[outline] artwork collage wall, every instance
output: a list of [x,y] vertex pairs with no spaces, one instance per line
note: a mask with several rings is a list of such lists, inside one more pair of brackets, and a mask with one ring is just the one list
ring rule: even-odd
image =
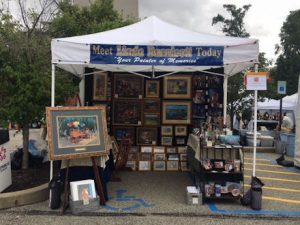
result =
[[90,82],[86,82],[86,102],[90,105],[106,105],[107,111],[107,122],[109,134],[119,141],[124,138],[130,139],[133,147],[128,157],[128,166],[135,170],[155,170],[162,171],[166,170],[187,171],[186,160],[186,148],[188,135],[195,128],[199,128],[202,123],[208,120],[216,126],[222,125],[223,77],[221,76],[196,73],[185,73],[167,76],[157,79],[150,79],[139,76],[126,73],[107,73],[95,71],[94,75],[90,78]]

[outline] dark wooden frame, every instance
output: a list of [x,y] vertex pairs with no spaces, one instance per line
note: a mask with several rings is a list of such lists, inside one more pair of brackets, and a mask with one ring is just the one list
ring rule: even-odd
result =
[[[146,80],[145,89],[145,97],[148,98],[159,98],[160,90],[160,84],[159,80]],[[156,92],[151,93],[151,91],[149,89],[151,84],[152,86],[153,84],[156,85]]]
[[[192,76],[188,75],[174,75],[170,76],[165,76],[164,79],[164,98],[171,99],[189,99],[191,98],[192,90]],[[178,85],[174,83],[178,83],[179,82],[186,82],[186,89],[184,93],[176,93],[177,92],[173,90],[173,92],[169,94],[171,83]],[[179,89],[180,89],[180,87],[176,87]],[[180,92],[180,90],[178,91]]]
[[[139,145],[157,145],[157,128],[151,127],[137,127],[136,136],[136,144]],[[146,131],[150,132],[150,139],[146,141],[147,140],[142,141],[142,136],[141,138],[142,132],[146,132]]]
[[141,99],[143,98],[144,84],[144,78],[136,75],[128,74],[117,73],[114,77],[114,98],[121,99]]
[[[142,102],[138,100],[115,100],[113,103],[113,124],[116,125],[124,125],[141,126],[142,124]],[[126,119],[125,117],[126,115],[131,116],[133,117]],[[123,116],[123,121],[122,119]]]
[[[96,101],[103,101],[107,100],[107,73],[102,72],[98,72],[96,71],[94,75],[93,73],[93,100]],[[97,91],[101,90],[102,89],[101,95],[100,93],[97,93]],[[101,82],[98,81],[100,80]]]

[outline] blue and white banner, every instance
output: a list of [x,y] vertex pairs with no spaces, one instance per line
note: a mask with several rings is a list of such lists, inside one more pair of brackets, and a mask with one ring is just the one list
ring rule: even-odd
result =
[[90,64],[109,64],[132,65],[175,66],[223,66],[223,58],[224,46],[155,46],[133,45],[113,45],[91,44],[90,47]]

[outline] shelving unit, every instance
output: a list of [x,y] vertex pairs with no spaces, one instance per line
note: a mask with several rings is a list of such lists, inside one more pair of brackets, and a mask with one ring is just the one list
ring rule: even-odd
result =
[[220,145],[212,147],[201,145],[200,152],[200,171],[199,173],[201,182],[202,200],[202,204],[210,200],[237,200],[243,195],[244,191],[244,157],[243,150],[242,146]]

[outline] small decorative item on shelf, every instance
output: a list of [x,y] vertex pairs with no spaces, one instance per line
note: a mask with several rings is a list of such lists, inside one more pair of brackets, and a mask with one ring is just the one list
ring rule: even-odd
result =
[[233,160],[226,160],[225,163],[225,167],[224,165],[225,171],[230,172],[234,169],[234,164]]
[[234,172],[240,172],[241,171],[241,167],[240,169],[241,165],[241,161],[239,160],[234,160]]
[[211,162],[211,160],[207,159],[205,160],[203,160],[203,168],[206,170],[210,170],[214,167],[213,166]]
[[217,169],[224,169],[224,162],[222,161],[214,161],[214,168]]

